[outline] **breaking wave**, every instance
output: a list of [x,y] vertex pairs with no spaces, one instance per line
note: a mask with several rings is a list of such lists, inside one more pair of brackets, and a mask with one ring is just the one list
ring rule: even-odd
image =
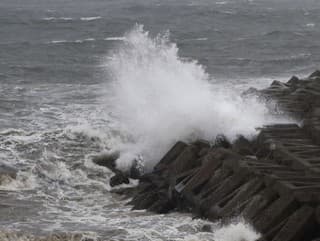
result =
[[103,18],[100,16],[95,16],[91,17],[81,17],[80,20],[83,21],[92,21],[97,20]]
[[118,129],[128,137],[119,147],[121,154],[117,164],[121,168],[130,167],[132,159],[143,158],[147,169],[152,167],[161,156],[175,141],[180,140],[190,141],[200,138],[211,140],[217,135],[222,133],[232,140],[239,134],[250,136],[256,133],[255,128],[274,121],[274,117],[270,115],[266,106],[255,99],[244,99],[230,87],[216,81],[210,77],[203,67],[195,61],[179,58],[177,45],[169,41],[169,34],[167,33],[152,37],[148,32],[144,30],[142,25],[137,25],[125,35],[125,39],[117,50],[115,50],[108,56],[106,65],[113,81],[108,88],[110,92],[108,101],[111,105],[110,109],[118,124]]

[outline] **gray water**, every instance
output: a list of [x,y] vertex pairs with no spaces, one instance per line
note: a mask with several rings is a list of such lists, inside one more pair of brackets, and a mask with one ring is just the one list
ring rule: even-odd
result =
[[[0,0],[0,163],[12,166],[19,170],[17,179],[2,178],[0,188],[0,230],[17,230],[39,234],[54,232],[87,232],[102,239],[131,240],[237,240],[243,237],[253,241],[257,236],[249,226],[237,218],[233,224],[221,229],[218,224],[213,224],[214,234],[198,232],[206,221],[194,220],[187,214],[156,215],[145,212],[131,212],[125,201],[110,192],[109,179],[113,174],[108,169],[92,164],[92,156],[115,149],[123,151],[124,160],[140,153],[146,163],[155,156],[151,166],[176,139],[199,137],[213,138],[218,130],[230,130],[230,136],[241,133],[251,135],[252,129],[266,120],[265,111],[261,103],[249,104],[237,99],[236,93],[250,86],[261,87],[267,86],[273,79],[286,79],[294,74],[303,76],[320,67],[320,2],[316,0],[265,0],[187,1],[177,0],[163,1],[95,0],[91,1],[77,0]],[[251,118],[239,119],[238,107]],[[209,106],[214,106],[211,116],[207,112]],[[213,86],[215,91],[206,92],[205,88]],[[166,42],[166,32],[170,32],[170,42]],[[120,85],[116,88],[110,84],[118,81]],[[171,112],[163,111],[172,105]],[[191,133],[198,125],[203,127]],[[159,45],[157,39],[165,42]],[[206,80],[213,85],[205,85]],[[179,126],[187,119],[186,124]]]

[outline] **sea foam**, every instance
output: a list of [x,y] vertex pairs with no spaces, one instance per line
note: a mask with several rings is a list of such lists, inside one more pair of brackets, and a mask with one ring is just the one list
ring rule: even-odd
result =
[[153,37],[140,25],[136,25],[132,30],[125,35],[125,40],[106,59],[106,65],[112,80],[108,87],[109,97],[107,101],[111,104],[110,110],[116,120],[119,130],[128,138],[116,148],[120,150],[121,155],[118,161],[118,167],[125,168],[130,166],[133,159],[139,158],[144,160],[147,169],[151,168],[176,140],[190,141],[200,138],[212,140],[219,134],[223,134],[232,140],[239,134],[252,137],[256,132],[255,128],[274,121],[274,118],[270,115],[266,106],[255,99],[244,99],[236,92],[222,83],[218,83],[205,71],[204,67],[195,61],[179,58],[177,45],[170,42],[168,33],[163,34]]

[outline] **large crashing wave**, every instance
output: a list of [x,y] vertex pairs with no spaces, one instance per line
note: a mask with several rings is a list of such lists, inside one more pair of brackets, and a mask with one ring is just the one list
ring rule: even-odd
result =
[[107,100],[111,103],[111,111],[119,123],[122,133],[126,133],[128,140],[119,146],[121,154],[117,164],[123,168],[130,166],[132,160],[139,156],[143,156],[147,168],[152,167],[172,144],[179,139],[187,141],[199,138],[213,140],[217,134],[223,134],[232,140],[239,134],[249,136],[255,134],[255,128],[272,121],[267,109],[263,104],[254,99],[244,99],[221,83],[215,83],[206,72],[204,68],[195,61],[179,58],[177,45],[170,42],[167,34],[159,35],[152,38],[148,32],[143,30],[143,26],[137,24],[131,31],[126,34],[123,42],[108,58],[107,66],[112,78],[111,89],[111,99]]

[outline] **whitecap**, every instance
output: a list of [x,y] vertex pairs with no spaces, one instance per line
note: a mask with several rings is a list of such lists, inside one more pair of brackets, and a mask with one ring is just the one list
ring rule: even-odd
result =
[[308,23],[307,22],[306,27],[310,27],[311,28],[315,27],[315,23]]
[[48,43],[55,44],[66,43],[69,41],[65,40],[53,40]]
[[47,42],[50,44],[54,44],[69,43],[81,43],[94,41],[97,39],[91,38],[86,38],[88,39],[78,40],[54,40]]
[[207,41],[209,39],[204,37],[202,38],[197,38],[194,40],[201,41]]
[[81,17],[80,20],[83,21],[92,21],[97,20],[103,18],[100,16],[96,16],[92,17]]
[[219,1],[221,2],[217,2],[214,4],[220,5],[224,5],[228,3],[227,1]]
[[95,41],[95,39],[93,38],[86,38],[88,39],[80,40],[76,40],[73,42],[78,43],[88,42]]
[[232,223],[228,225],[222,227],[214,231],[213,238],[213,240],[218,241],[254,241],[260,238],[261,235],[254,230],[251,226],[243,221],[239,221],[241,222]]
[[45,17],[47,18],[43,18],[43,20],[48,21],[55,21],[59,20],[66,21],[70,21],[74,19],[70,17]]
[[124,41],[125,39],[125,37],[106,37],[108,38],[104,38],[104,40],[109,41]]

